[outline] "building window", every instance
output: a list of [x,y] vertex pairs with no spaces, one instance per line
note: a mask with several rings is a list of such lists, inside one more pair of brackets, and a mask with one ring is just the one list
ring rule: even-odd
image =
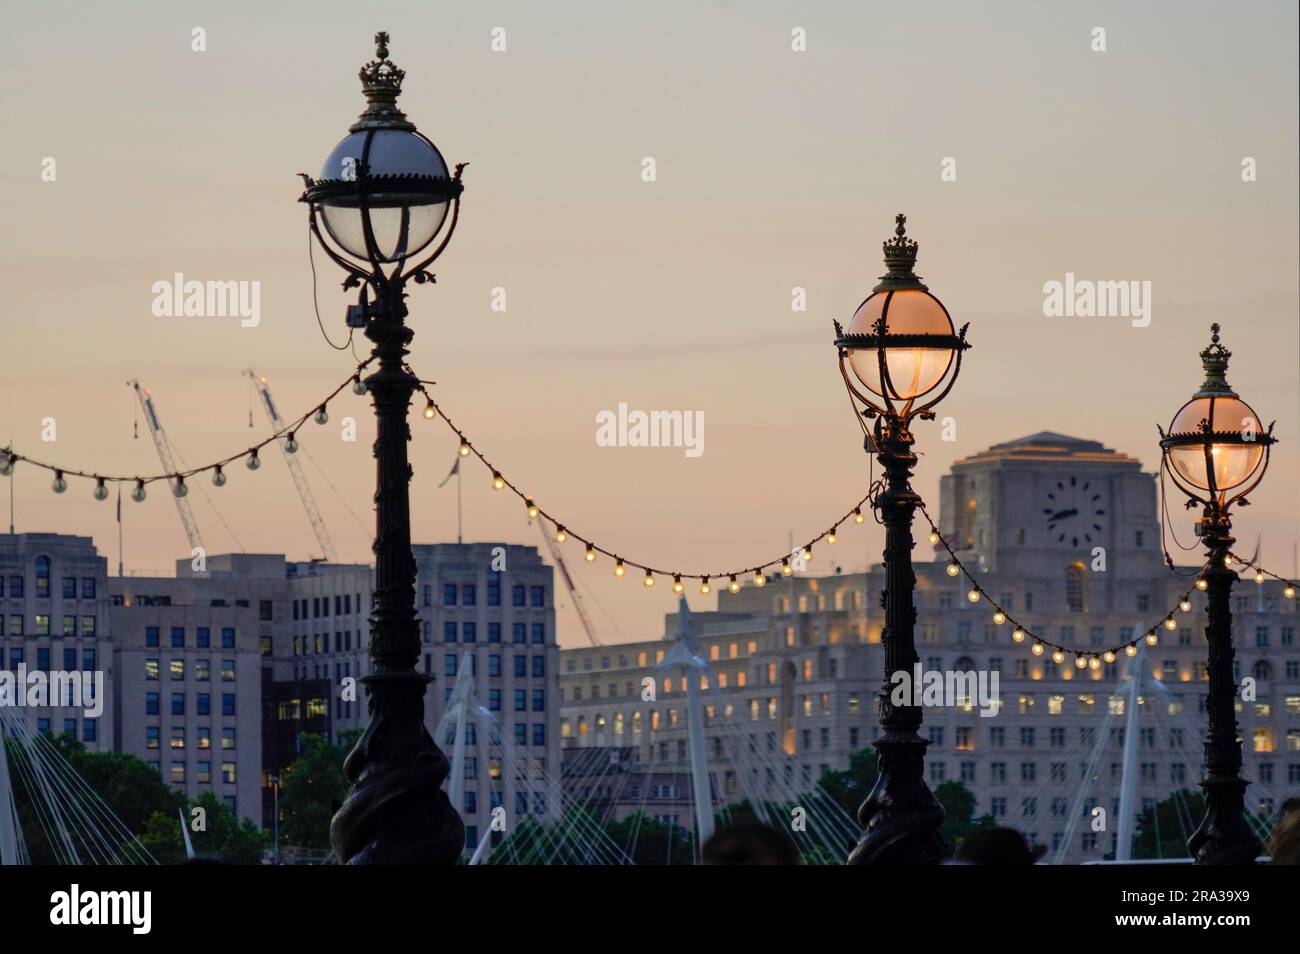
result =
[[185,715],[185,693],[172,693],[171,698],[171,715]]
[[236,764],[233,762],[223,762],[221,768],[222,782],[226,784],[235,784],[236,780]]
[[210,648],[210,627],[198,627],[196,630],[196,647],[202,649]]
[[222,661],[222,673],[221,677],[223,682],[231,682],[235,680],[235,660],[226,659]]
[[76,577],[64,577],[62,580],[62,597],[65,599],[75,599],[77,594]]
[[159,671],[160,663],[158,658],[147,658],[145,661],[145,677],[147,681],[157,681],[159,678]]
[[457,597],[457,585],[448,583],[443,585],[443,598],[442,602],[444,606],[455,606]]
[[1086,566],[1081,562],[1076,561],[1068,566],[1066,572],[1066,588],[1067,608],[1070,613],[1082,613],[1087,611],[1086,586]]
[[455,621],[446,621],[444,624],[444,643],[455,643],[457,638],[457,627]]
[[222,693],[222,716],[236,716],[236,696],[232,693]]
[[236,640],[235,629],[232,627],[223,627],[221,631],[221,648],[226,649],[236,649]]
[[487,585],[487,605],[490,607],[499,607],[501,604],[501,586],[499,578],[494,576],[489,578]]
[[455,677],[457,674],[457,656],[453,653],[447,653],[444,657],[444,675],[448,677]]
[[45,556],[40,556],[35,560],[36,598],[48,598],[50,594],[50,582],[51,560]]
[[525,606],[525,587],[522,585],[514,585],[512,588],[512,605],[516,607],[521,607]]
[[501,624],[498,622],[490,622],[488,625],[488,643],[501,643]]
[[150,693],[146,693],[146,714],[152,716],[158,716],[160,708],[160,697],[159,693],[154,692]]
[[545,623],[533,623],[531,627],[531,640],[533,644],[545,644]]

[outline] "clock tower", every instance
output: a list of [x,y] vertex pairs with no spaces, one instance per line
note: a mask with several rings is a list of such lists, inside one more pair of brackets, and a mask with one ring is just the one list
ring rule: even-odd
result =
[[[963,562],[980,572],[1047,582],[1087,578],[1086,591],[1105,602],[1109,582],[1119,577],[1149,579],[1159,574],[1162,566],[1155,476],[1142,471],[1140,461],[1095,442],[1046,431],[997,445],[954,463],[952,472],[941,478],[939,525],[942,533]],[[947,559],[940,546],[936,559]]]

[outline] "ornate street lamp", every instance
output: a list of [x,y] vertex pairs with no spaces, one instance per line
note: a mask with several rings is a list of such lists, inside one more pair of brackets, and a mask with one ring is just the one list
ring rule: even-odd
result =
[[1230,352],[1220,344],[1218,323],[1211,325],[1212,341],[1200,354],[1206,378],[1198,392],[1175,414],[1167,433],[1160,429],[1163,469],[1188,498],[1187,509],[1200,505],[1204,509],[1196,530],[1207,548],[1208,564],[1204,575],[1207,600],[1208,688],[1206,704],[1209,732],[1205,745],[1205,777],[1206,817],[1187,843],[1198,864],[1249,864],[1263,848],[1244,818],[1244,795],[1248,783],[1240,777],[1242,757],[1235,712],[1236,692],[1230,594],[1237,577],[1228,564],[1233,542],[1229,509],[1233,504],[1248,505],[1246,497],[1262,480],[1274,442],[1272,422],[1265,432],[1256,414],[1225,381]]
[[925,782],[923,771],[927,741],[917,734],[923,718],[920,705],[895,706],[891,700],[892,674],[902,671],[911,679],[916,661],[912,520],[920,499],[909,484],[915,461],[911,420],[934,418],[933,407],[953,388],[965,352],[965,324],[958,333],[945,307],[913,273],[918,244],[905,236],[906,215],[898,214],[895,237],[883,244],[887,273],[855,312],[846,334],[835,321],[841,373],[851,397],[866,407],[853,409],[865,435],[864,449],[877,455],[884,471],[884,487],[874,501],[886,530],[883,646],[885,650],[884,684],[877,698],[882,737],[875,741],[879,774],[874,788],[857,813],[866,831],[848,859],[849,864],[938,862],[948,852],[938,831],[945,814]]
[[415,607],[416,568],[410,544],[408,404],[418,382],[403,362],[413,333],[406,325],[405,281],[434,281],[427,269],[448,244],[458,219],[463,163],[451,177],[441,153],[395,106],[405,73],[388,60],[387,33],[376,34],[376,58],[359,70],[367,107],[326,160],[319,180],[304,175],[312,234],[332,260],[347,272],[343,288],[359,287],[358,303],[348,308],[348,323],[371,339],[377,368],[357,389],[371,392],[378,425],[373,451],[377,464],[375,563],[376,589],[369,619],[371,672],[361,680],[367,688],[369,724],[344,764],[344,774],[353,786],[331,824],[331,842],[339,861],[354,864],[453,863],[464,847],[464,825],[441,788],[450,766],[423,724],[423,701],[430,678],[416,671],[421,639]]

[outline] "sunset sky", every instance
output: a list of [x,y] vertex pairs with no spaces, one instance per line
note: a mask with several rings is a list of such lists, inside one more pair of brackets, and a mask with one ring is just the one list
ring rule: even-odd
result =
[[[1215,320],[1234,354],[1228,379],[1280,438],[1267,479],[1234,523],[1244,544],[1262,536],[1262,562],[1289,574],[1300,529],[1300,344],[1296,3],[741,3],[313,3],[22,4],[7,11],[0,76],[8,136],[0,158],[0,264],[6,296],[0,443],[69,468],[135,474],[159,469],[144,423],[133,441],[131,377],[149,386],[173,443],[191,466],[229,455],[265,437],[268,426],[240,371],[251,366],[267,376],[284,417],[297,417],[352,372],[354,358],[326,346],[315,321],[300,170],[313,175],[364,105],[356,70],[373,55],[372,33],[388,30],[392,60],[408,72],[400,105],[452,163],[467,162],[461,225],[430,286],[411,288],[412,363],[448,412],[502,471],[574,530],[635,561],[692,571],[756,565],[817,534],[865,493],[867,463],[836,365],[831,318],[846,321],[883,272],[880,248],[900,210],[921,247],[917,269],[975,345],[940,413],[957,421],[957,441],[942,442],[937,424],[919,423],[916,489],[931,500],[951,461],[1040,429],[1099,440],[1156,468],[1158,432],[1201,382],[1198,355]],[[233,467],[227,487],[203,486],[245,550],[308,558],[317,545],[278,452],[255,474]],[[301,443],[369,528],[374,475],[370,402],[344,392],[324,427],[307,424]],[[56,498],[47,473],[20,466],[15,482],[16,529],[89,534],[116,567],[115,509],[78,480]],[[572,552],[604,642],[658,637],[674,596]],[[414,540],[455,540],[455,487],[436,488],[455,458],[455,436],[416,415],[412,422]],[[236,318],[155,318],[151,285],[180,271],[187,279],[261,282],[261,325],[244,329]],[[597,446],[596,414],[628,407],[704,412],[706,452]],[[1044,317],[1043,285],[1077,279],[1152,282],[1152,320]],[[156,484],[143,505],[124,499],[127,570],[167,572],[188,550],[171,498]],[[492,490],[488,471],[465,463],[466,540],[540,543],[518,502]],[[342,560],[370,561],[369,538],[311,461],[303,461]],[[858,570],[878,559],[882,535],[870,522],[816,553],[811,571]],[[335,341],[346,337],[341,273],[316,251],[320,315]],[[210,553],[240,549],[197,489],[190,497]],[[560,643],[584,640],[561,592]],[[342,442],[338,422],[355,415],[360,439]],[[807,311],[791,310],[792,288],[807,289]],[[57,421],[57,441],[41,442],[45,417]],[[1243,157],[1256,160],[1257,181],[1242,181]],[[1106,29],[1106,52],[1091,50],[1094,27]],[[642,181],[643,158],[655,158],[657,181]],[[496,287],[507,290],[507,311],[490,309]],[[790,49],[793,29],[806,30],[806,52]],[[190,49],[194,28],[206,30],[206,52]],[[956,181],[941,181],[944,158],[956,159]],[[491,50],[494,27],[505,29],[506,52]],[[41,180],[45,158],[55,159],[56,181]]]

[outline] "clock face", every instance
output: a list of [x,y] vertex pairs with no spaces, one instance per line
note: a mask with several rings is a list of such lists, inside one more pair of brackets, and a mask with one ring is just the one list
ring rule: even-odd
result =
[[1072,476],[1058,480],[1049,490],[1043,504],[1042,513],[1051,541],[1075,547],[1090,545],[1101,538],[1107,515],[1107,510],[1101,486],[1092,485],[1091,481]]

